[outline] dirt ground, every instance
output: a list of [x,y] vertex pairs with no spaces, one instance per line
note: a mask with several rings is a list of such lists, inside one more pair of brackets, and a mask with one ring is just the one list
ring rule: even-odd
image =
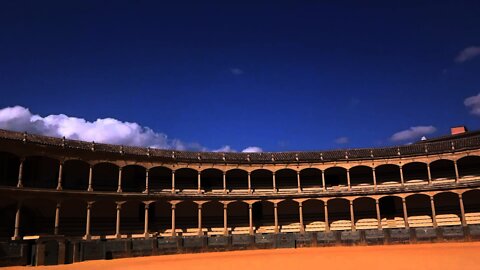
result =
[[[78,263],[71,265],[40,267],[34,269],[79,269],[83,270],[108,269],[139,269],[143,270],[158,269],[166,269],[225,270],[229,269],[240,270],[323,269],[353,269],[357,270],[366,269],[372,270],[379,269],[386,269],[390,270],[403,269],[480,269],[480,243],[438,243],[432,244],[377,246],[345,247],[310,248],[292,249],[258,250],[209,253],[170,255],[120,259],[106,261],[90,261]],[[13,267],[5,269],[25,269],[25,267]]]

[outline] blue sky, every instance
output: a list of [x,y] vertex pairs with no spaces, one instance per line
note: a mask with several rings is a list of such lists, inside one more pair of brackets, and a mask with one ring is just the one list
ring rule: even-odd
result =
[[[409,143],[424,134],[428,137],[447,134],[452,126],[465,124],[472,130],[480,128],[480,18],[480,2],[473,1],[371,1],[307,1],[204,1],[167,3],[160,1],[0,1],[0,109],[18,105],[41,117],[63,114],[99,124],[95,119],[112,118],[150,128],[155,135],[168,136],[170,142],[160,147],[173,147],[180,142],[187,149],[215,150],[227,146],[238,151],[255,145],[267,151],[309,150],[379,146]],[[4,111],[3,128],[41,130],[23,127],[12,111]],[[392,135],[405,130],[412,131],[400,140],[392,140]],[[124,143],[114,138],[109,138],[112,143]]]

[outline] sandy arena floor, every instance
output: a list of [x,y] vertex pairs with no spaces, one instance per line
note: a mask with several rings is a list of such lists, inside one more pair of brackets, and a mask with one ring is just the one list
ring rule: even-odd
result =
[[[78,263],[71,265],[40,267],[34,269],[77,269],[92,270],[99,269],[103,270],[110,269],[139,269],[143,270],[158,269],[169,269],[222,270],[233,269],[237,270],[302,269],[353,269],[357,270],[364,269],[372,270],[377,269],[386,269],[390,270],[403,269],[480,269],[480,243],[439,243],[435,244],[401,245],[385,246],[339,247],[288,249],[241,251],[195,254],[188,254],[157,256],[121,259],[105,261],[91,261]],[[25,269],[25,267],[13,267],[5,269]]]

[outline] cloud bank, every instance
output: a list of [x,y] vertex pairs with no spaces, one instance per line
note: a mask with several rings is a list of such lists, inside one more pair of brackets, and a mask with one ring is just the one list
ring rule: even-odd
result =
[[462,63],[473,59],[480,55],[480,46],[471,46],[464,49],[455,57],[454,61],[457,63]]
[[470,109],[470,113],[477,116],[480,116],[480,92],[478,95],[469,97],[464,100],[464,105],[468,108]]
[[418,139],[423,136],[434,133],[437,129],[433,126],[414,126],[416,127],[411,127],[408,129],[401,131],[398,132],[392,135],[390,139],[391,141],[398,142],[412,140]]
[[337,138],[333,141],[337,144],[347,144],[349,142],[349,138],[344,136],[342,137]]
[[[166,134],[156,132],[151,129],[132,122],[123,122],[113,118],[98,119],[92,122],[86,120],[81,118],[71,117],[63,114],[53,115],[49,115],[45,117],[31,113],[29,109],[21,106],[16,106],[0,109],[0,129],[37,134],[56,137],[64,137],[68,139],[123,145],[146,147],[165,149],[203,151],[211,151],[197,143],[186,143],[176,139],[170,139]],[[226,145],[215,151],[222,152],[236,152],[230,146]],[[250,149],[250,146],[244,150]]]

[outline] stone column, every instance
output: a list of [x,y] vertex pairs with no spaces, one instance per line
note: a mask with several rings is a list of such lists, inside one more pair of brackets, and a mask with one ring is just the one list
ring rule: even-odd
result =
[[401,165],[399,166],[400,172],[401,185],[403,188],[404,184],[404,179],[403,170],[403,166]]
[[432,196],[430,196],[430,198],[432,214],[433,227],[436,228],[437,228],[436,213],[435,208],[434,197]]
[[461,221],[463,227],[467,226],[465,214],[464,205],[463,201],[462,194],[458,194],[459,200],[460,209],[461,213]]
[[125,202],[116,202],[116,229],[115,238],[121,238],[120,228],[121,218],[121,210],[122,204]]
[[150,203],[153,203],[150,201],[146,201],[148,202],[142,202],[144,203],[144,207],[145,211],[144,214],[144,236],[145,238],[149,238],[149,207]]
[[253,227],[253,219],[252,215],[253,217],[252,210],[252,205],[253,204],[249,203],[249,234],[252,235],[254,234]]
[[87,201],[87,206],[86,211],[87,209],[86,216],[86,224],[85,235],[83,238],[86,240],[90,240],[91,238],[90,228],[91,226],[91,208],[93,207],[94,201],[89,201],[88,203]]
[[18,173],[18,177],[17,188],[22,188],[23,186],[23,167],[25,159],[23,158],[21,159],[20,160],[19,169]]
[[171,178],[172,186],[171,184],[172,188],[171,192],[174,193],[175,193],[175,170],[172,170],[172,180]]
[[346,170],[347,176],[347,180],[348,190],[351,190],[351,186],[350,175],[349,169]]
[[353,201],[349,201],[350,205],[350,209],[351,223],[351,227],[352,231],[356,231],[355,221],[354,212]]
[[198,206],[198,235],[203,235],[202,224],[202,203],[199,203]]
[[57,186],[56,190],[62,190],[62,182],[63,166],[63,162],[59,162],[59,168],[58,173]]
[[21,212],[22,202],[19,201],[17,204],[17,207],[15,216],[14,233],[12,240],[21,240],[22,238],[20,235],[20,224]]
[[409,229],[408,214],[407,210],[406,199],[404,198],[402,198],[402,204],[404,219],[405,224],[405,228]]
[[300,171],[297,171],[297,178],[298,192],[300,193],[302,192],[301,183],[300,175]]
[[430,168],[430,164],[428,162],[427,165],[427,170],[428,180],[428,184],[432,184],[431,172]]
[[93,177],[93,167],[91,164],[89,167],[89,173],[88,186],[87,191],[93,191],[92,183]]
[[300,227],[300,231],[301,233],[305,233],[305,230],[303,218],[303,206],[301,200],[299,203],[298,201],[299,207],[299,215]]
[[228,235],[228,221],[227,223],[228,215],[228,203],[223,203],[223,215],[224,235]]
[[146,169],[145,185],[145,188],[144,193],[149,193],[149,169]]
[[278,216],[278,205],[275,201],[274,204],[274,226],[275,224],[274,232],[275,234],[279,233]]
[[118,174],[118,183],[117,192],[122,192],[122,167],[119,167]]
[[59,233],[59,220],[60,216],[61,204],[60,202],[57,202],[55,211],[55,215],[54,230],[54,235],[58,235]]
[[325,227],[325,231],[328,232],[330,231],[329,223],[328,212],[328,201],[325,201],[324,204],[324,211]]
[[251,193],[252,192],[251,187],[251,172],[248,172],[248,179],[247,177],[248,185],[248,193]]
[[455,159],[454,161],[455,176],[455,180],[456,184],[458,182],[460,177],[459,178],[459,174],[457,162]]
[[172,217],[171,224],[171,230],[172,230],[171,234],[172,236],[176,236],[175,215],[175,211],[176,205],[177,204],[173,203],[171,205],[171,212],[172,210],[171,217]]
[[321,170],[322,182],[322,190],[325,191],[326,191],[325,177],[325,173],[324,170]]
[[276,181],[275,172],[272,172],[273,186],[273,192],[277,192],[276,183]]
[[223,192],[226,193],[227,193],[226,177],[226,172],[223,172],[223,180],[222,178],[223,182]]
[[377,199],[375,200],[376,206],[376,213],[378,224],[378,229],[380,230],[382,229],[381,216],[379,204],[379,200]]
[[197,178],[197,184],[198,190],[197,188],[198,193],[201,193],[201,173],[199,170]]
[[378,189],[377,188],[376,173],[375,168],[372,168],[372,174],[373,178],[374,190]]

